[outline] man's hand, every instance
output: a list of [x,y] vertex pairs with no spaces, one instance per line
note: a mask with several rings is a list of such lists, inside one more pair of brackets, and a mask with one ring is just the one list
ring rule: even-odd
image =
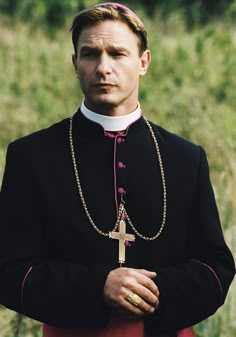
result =
[[[142,317],[144,314],[153,313],[159,302],[158,298],[159,294],[159,291],[152,279],[156,278],[156,273],[142,269],[138,269],[126,268],[122,267],[111,271],[108,275],[105,283],[104,290],[104,299],[108,306],[112,307],[116,311],[127,317]],[[141,300],[137,307],[127,301],[126,297],[132,292],[140,296]]]

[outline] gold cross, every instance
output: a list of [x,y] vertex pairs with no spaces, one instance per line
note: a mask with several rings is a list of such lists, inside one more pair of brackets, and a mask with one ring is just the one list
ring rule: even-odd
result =
[[109,236],[110,238],[119,240],[119,263],[122,264],[125,262],[125,241],[135,241],[135,236],[132,234],[130,234],[126,233],[126,225],[125,221],[121,220],[119,224],[119,231],[115,232],[114,231],[109,233]]

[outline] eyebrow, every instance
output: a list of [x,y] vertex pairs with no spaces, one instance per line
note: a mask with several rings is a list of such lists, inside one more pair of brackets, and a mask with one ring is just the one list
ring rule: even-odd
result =
[[100,48],[90,46],[86,45],[84,47],[83,45],[80,49],[80,52],[87,51],[87,50],[90,51],[96,51],[100,49]]
[[[85,45],[81,47],[79,51],[80,53],[81,54],[86,51],[97,52],[99,52],[104,49],[99,47],[100,46]],[[122,46],[111,45],[107,47],[108,52],[109,51],[113,51],[124,52],[128,53],[128,49],[126,47]]]

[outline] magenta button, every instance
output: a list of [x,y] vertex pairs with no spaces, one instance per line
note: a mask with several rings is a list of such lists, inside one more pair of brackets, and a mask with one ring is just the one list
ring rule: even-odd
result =
[[121,187],[120,188],[119,186],[118,191],[120,194],[125,194],[127,192]]
[[118,139],[117,137],[117,141],[119,144],[125,141],[123,138],[119,137]]
[[126,165],[122,163],[124,162],[118,162],[118,167],[121,168],[125,168],[126,166]]

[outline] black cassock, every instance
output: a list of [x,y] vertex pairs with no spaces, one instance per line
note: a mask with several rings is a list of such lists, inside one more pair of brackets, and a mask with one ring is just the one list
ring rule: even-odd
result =
[[[50,127],[15,141],[9,145],[0,201],[0,303],[11,309],[21,312],[32,318],[58,327],[75,328],[105,326],[111,312],[103,302],[103,287],[109,271],[118,267],[118,241],[99,235],[90,224],[82,206],[76,183],[70,151],[69,138],[69,118]],[[136,241],[126,248],[126,267],[143,268],[157,272],[156,283],[160,291],[160,307],[155,313],[144,318],[145,330],[154,335],[164,331],[175,331],[193,325],[214,313],[223,302],[235,272],[233,259],[223,237],[208,170],[206,155],[202,148],[166,131],[157,125],[152,124],[161,152],[167,187],[167,214],[166,225],[160,237],[153,241],[146,241],[136,236]],[[75,152],[84,198],[94,223],[104,232],[112,230],[116,221],[120,192],[124,193],[125,204],[129,217],[139,232],[146,236],[153,236],[159,229],[162,221],[163,195],[159,164],[152,138],[143,117],[134,123],[123,133],[108,133],[99,125],[86,118],[78,111],[74,118],[73,133]],[[126,232],[133,233],[132,229],[127,225]]]

